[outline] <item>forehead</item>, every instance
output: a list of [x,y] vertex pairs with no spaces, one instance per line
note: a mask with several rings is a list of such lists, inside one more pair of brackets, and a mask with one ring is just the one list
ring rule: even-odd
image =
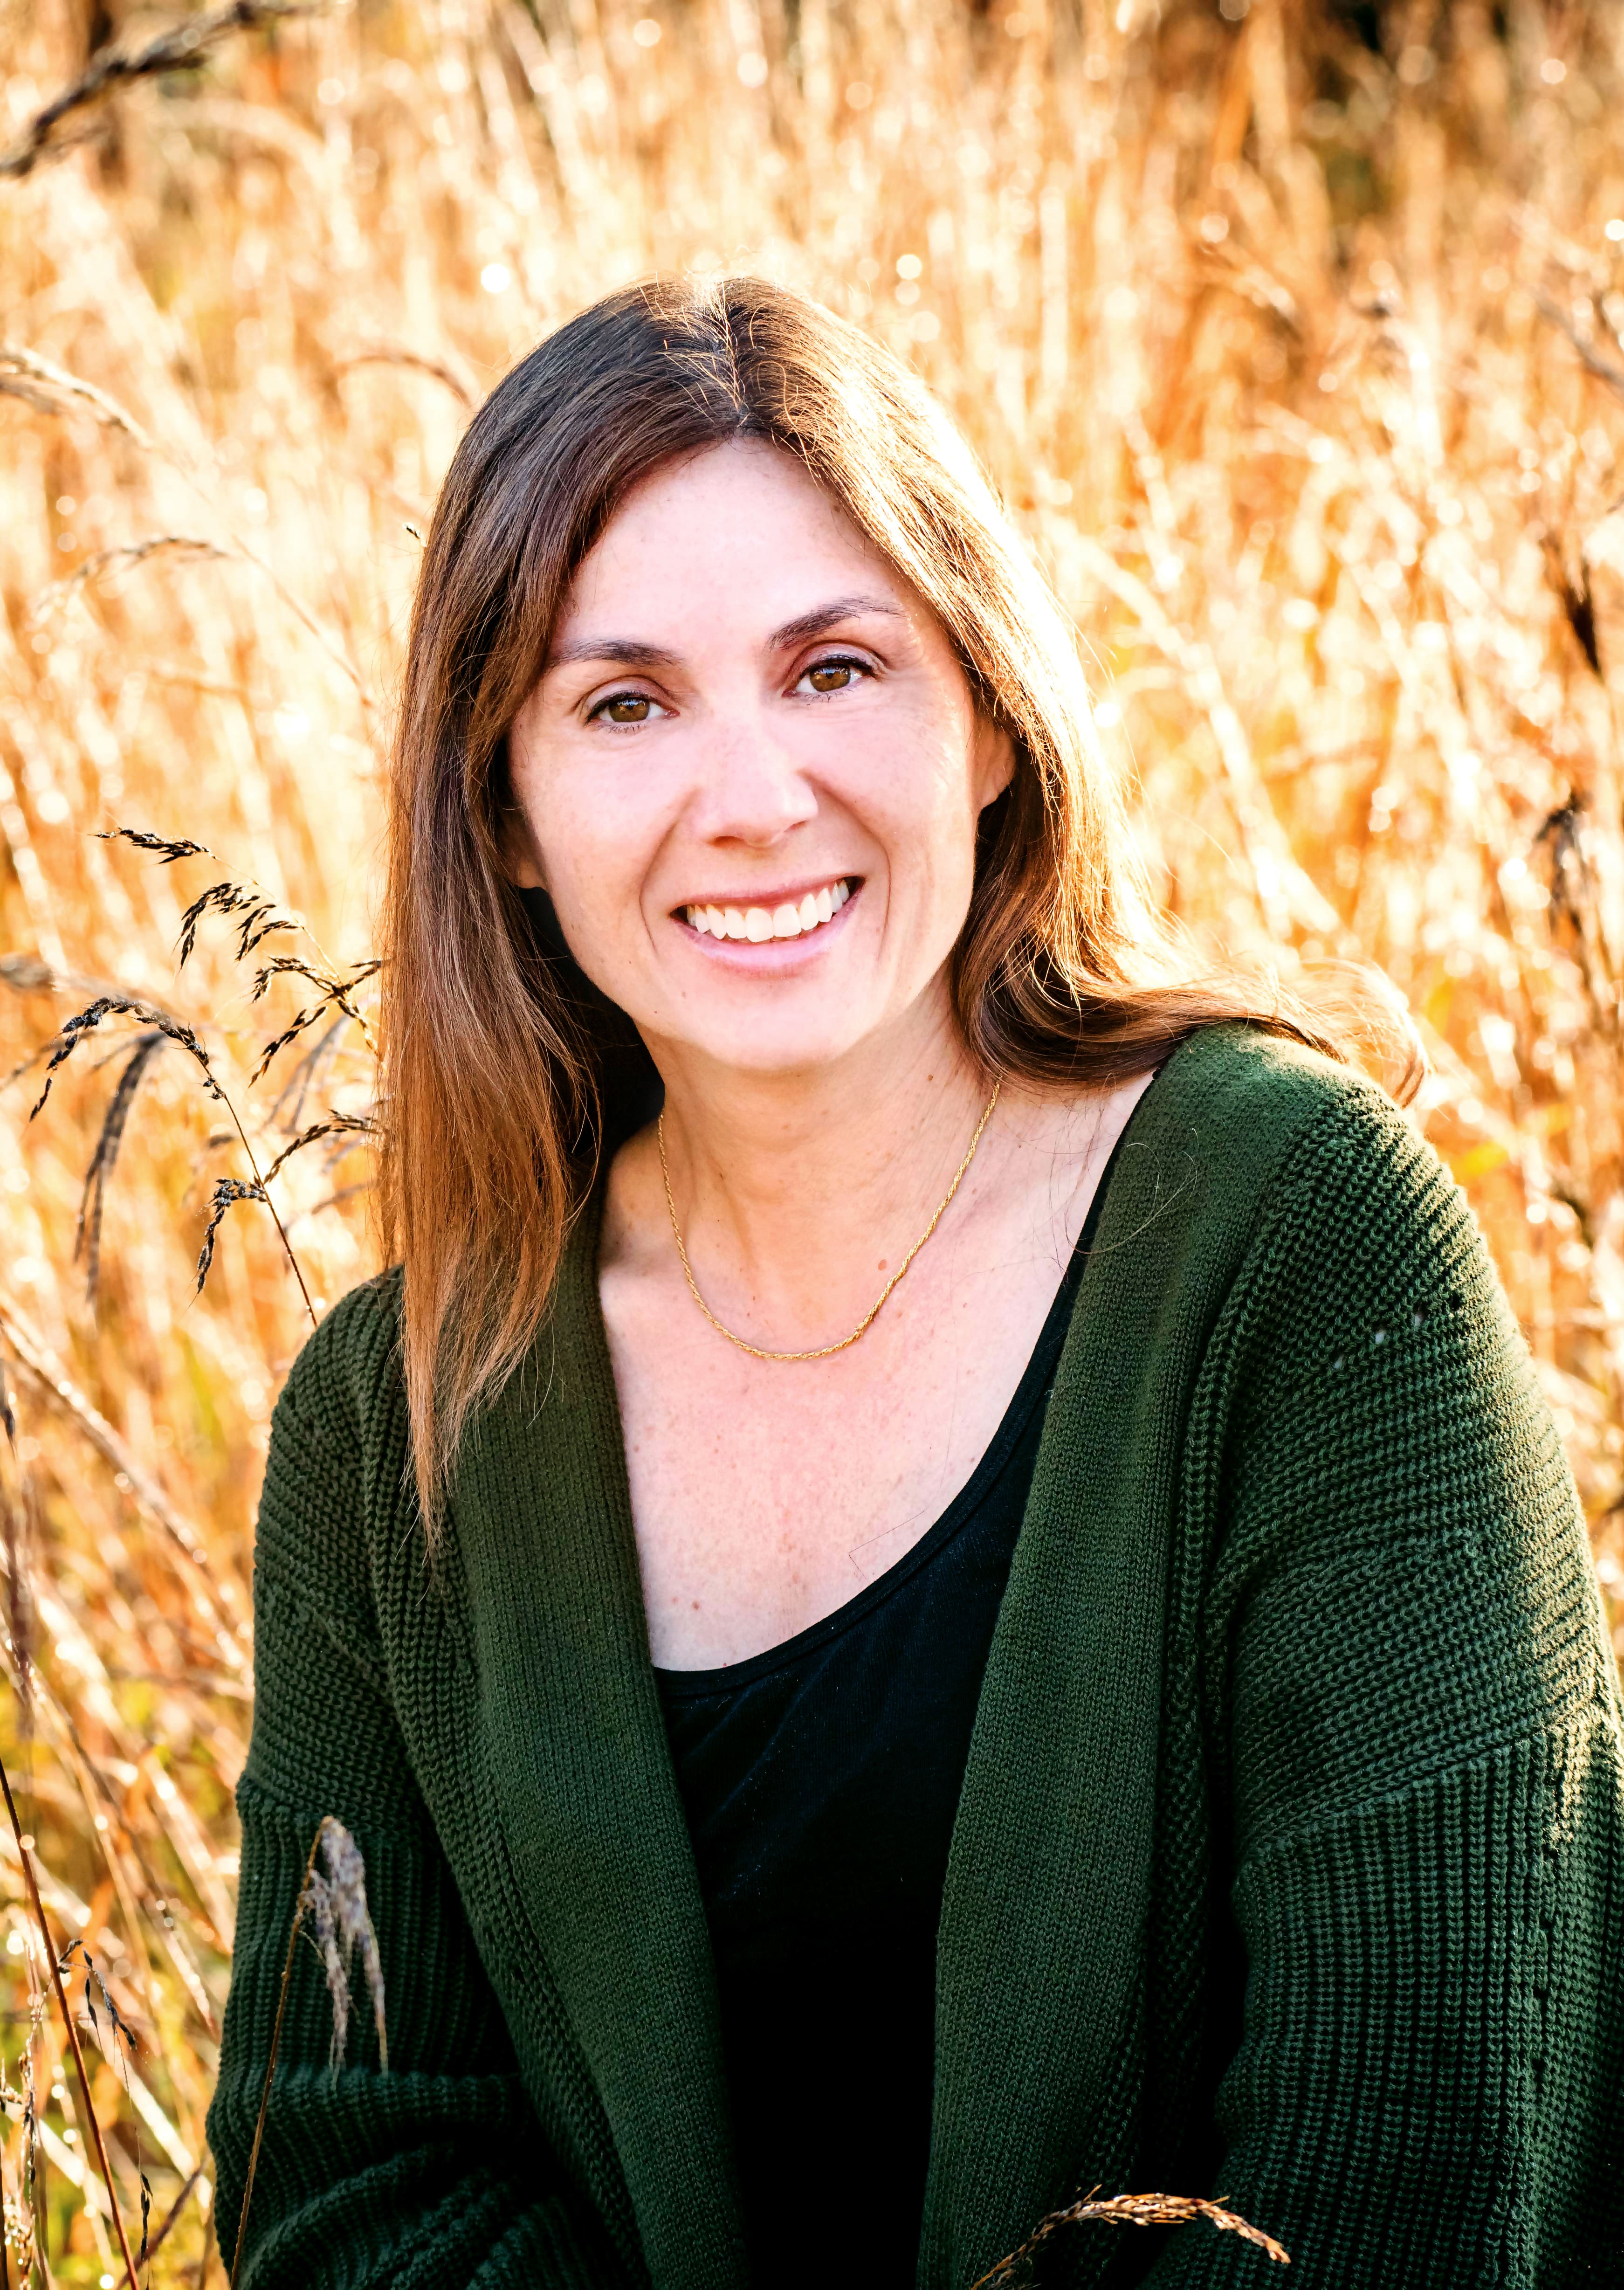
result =
[[910,587],[795,457],[757,440],[732,440],[656,470],[626,497],[575,574],[555,631],[556,640],[596,630],[613,621],[617,634],[654,634],[654,627],[724,613],[775,625],[842,591],[859,587],[914,613],[925,610]]

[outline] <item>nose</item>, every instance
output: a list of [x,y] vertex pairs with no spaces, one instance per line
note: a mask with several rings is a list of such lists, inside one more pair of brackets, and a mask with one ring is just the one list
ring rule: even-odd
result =
[[753,713],[732,722],[713,722],[704,742],[693,813],[694,829],[705,841],[767,848],[818,815],[817,793],[795,757]]

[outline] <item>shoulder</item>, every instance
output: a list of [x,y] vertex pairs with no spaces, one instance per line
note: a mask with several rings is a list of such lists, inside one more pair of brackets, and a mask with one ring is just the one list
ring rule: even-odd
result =
[[281,1576],[327,1607],[364,1605],[358,1586],[366,1573],[369,1545],[399,1539],[390,1530],[403,1502],[408,1500],[407,1414],[399,1362],[400,1275],[393,1270],[346,1293],[310,1336],[293,1363],[275,1412],[258,1516],[255,1571],[262,1588],[268,1577]]
[[1153,1174],[1157,1198],[1170,1207],[1179,1200],[1216,1244],[1221,1234],[1226,1254],[1245,1253],[1261,1226],[1308,1207],[1310,1221],[1332,1241],[1340,1221],[1354,1213],[1409,1216],[1423,1197],[1459,1200],[1458,1190],[1412,1122],[1375,1082],[1303,1046],[1245,1026],[1228,1024],[1204,1029],[1185,1041],[1164,1065],[1132,1123],[1128,1139],[1140,1181]]
[[1509,1310],[1464,1194],[1413,1124],[1372,1081],[1312,1053],[1248,1029],[1224,1025],[1191,1037],[1165,1064],[1131,1125],[1101,1241],[1139,1256],[1159,1232],[1144,1260],[1165,1312],[1243,1373],[1254,1394],[1280,1396],[1312,1376],[1397,1343],[1399,1333],[1450,1322],[1457,1345],[1508,1360],[1522,1349]]
[[397,1266],[348,1292],[329,1311],[296,1356],[277,1405],[277,1421],[294,1424],[305,1437],[352,1452],[365,1444],[368,1431],[380,1410],[389,1411],[401,1387],[399,1356],[402,1311],[402,1273]]
[[255,1544],[256,1632],[263,1649],[319,1630],[369,1670],[378,1664],[377,1554],[418,1547],[404,1524],[416,1514],[407,1464],[407,1417],[399,1361],[401,1277],[394,1269],[348,1292],[328,1313],[298,1354],[276,1405],[258,1512]]
[[1466,1195],[1412,1122],[1373,1082],[1310,1053],[1242,1029],[1225,1027],[1192,1040],[1168,1063],[1153,1095],[1172,1084],[1157,1114],[1162,1159],[1185,1152],[1197,1174],[1196,1221],[1222,1234],[1226,1289],[1212,1326],[1234,1366],[1245,1363],[1252,1403],[1273,1405],[1328,1377],[1350,1391],[1372,1378],[1384,1389],[1394,1372],[1423,1357],[1439,1389],[1446,1357],[1466,1378],[1528,1381],[1526,1350]]
[[1244,1024],[1227,1023],[1204,1027],[1181,1043],[1158,1075],[1155,1093],[1166,1118],[1185,1123],[1210,1146],[1244,1151],[1263,1165],[1274,1162],[1316,1123],[1345,1114],[1359,1125],[1409,1126],[1387,1094],[1366,1077],[1293,1041]]
[[1372,1242],[1381,1229],[1398,1227],[1411,1234],[1444,1226],[1476,1245],[1475,1224],[1464,1196],[1416,1125],[1373,1080],[1301,1046],[1244,1027],[1222,1026],[1190,1039],[1169,1063],[1162,1079],[1172,1083],[1166,1113],[1198,1140],[1206,1161],[1227,1160],[1253,1174],[1260,1218],[1300,1227],[1317,1248],[1341,1251],[1348,1242]]

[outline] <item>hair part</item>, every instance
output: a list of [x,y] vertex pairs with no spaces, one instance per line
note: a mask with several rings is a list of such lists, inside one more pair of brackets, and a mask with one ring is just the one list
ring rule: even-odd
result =
[[980,707],[1011,736],[1016,763],[1011,785],[982,817],[969,913],[950,963],[952,1003],[970,1051],[988,1073],[1062,1089],[1108,1085],[1148,1070],[1196,1027],[1242,1019],[1347,1060],[1352,1037],[1263,981],[1237,973],[1197,978],[1148,898],[1114,781],[1098,749],[1075,634],[960,434],[913,372],[874,341],[816,303],[756,278],[660,283],[620,291],[569,322],[518,364],[481,407],[457,450],[433,519],[416,596],[390,789],[384,938],[385,1132],[380,1200],[386,1251],[404,1266],[404,1360],[419,1498],[431,1532],[468,1415],[510,1376],[542,1325],[568,1229],[588,1195],[604,1142],[602,1094],[608,1029],[539,942],[505,862],[508,733],[545,667],[549,640],[577,569],[630,490],[666,464],[740,438],[788,452],[932,608],[954,643]]

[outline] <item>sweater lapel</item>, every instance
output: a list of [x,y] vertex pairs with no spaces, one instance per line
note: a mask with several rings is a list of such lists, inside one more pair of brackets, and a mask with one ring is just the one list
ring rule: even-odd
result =
[[[1159,1724],[1166,1548],[1180,1459],[1153,1428],[1181,1418],[1164,1386],[1193,1372],[1180,1348],[1159,1341],[1157,1322],[1180,1293],[1196,1171],[1176,1069],[1158,1081],[1122,1152],[1053,1388],[1025,1520],[990,1652],[954,1836],[939,1938],[936,2098],[919,2282],[924,2290],[962,2290],[1021,2240],[1039,2217],[1083,2183],[1114,2181],[1131,2158],[1106,2150],[1096,2126],[1131,2112],[1109,2103],[1131,2054],[1148,1904]],[[1148,1452],[1150,1472],[1130,1475],[1123,1459]]]
[[550,1317],[523,1373],[468,1433],[459,1466],[452,1508],[508,1843],[525,1916],[603,2102],[655,2290],[741,2290],[748,2278],[732,2169],[708,1933],[651,1665],[612,1366],[597,1301],[596,1266],[599,1204],[596,1198],[568,1245]]

